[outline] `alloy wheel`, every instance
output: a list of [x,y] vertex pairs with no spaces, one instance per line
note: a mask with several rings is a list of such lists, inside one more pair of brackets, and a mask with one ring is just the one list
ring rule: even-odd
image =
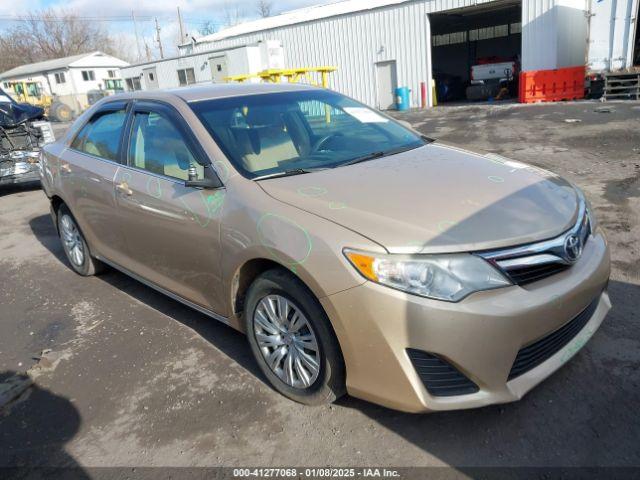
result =
[[60,221],[62,243],[69,259],[76,267],[80,267],[83,265],[85,257],[84,245],[79,231],[74,221],[70,216],[71,215],[64,214]]
[[320,352],[316,336],[308,320],[299,307],[290,300],[280,295],[267,295],[259,301],[253,315],[253,332],[261,352],[268,366],[283,382],[292,387],[302,389],[309,387],[314,384],[320,372]]

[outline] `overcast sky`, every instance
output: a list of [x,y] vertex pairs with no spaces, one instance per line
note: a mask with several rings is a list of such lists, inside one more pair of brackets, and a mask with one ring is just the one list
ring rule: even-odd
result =
[[[80,16],[90,17],[87,21],[100,17],[105,28],[118,35],[134,56],[137,52],[134,30],[131,15],[133,5],[137,23],[141,50],[144,55],[144,41],[151,49],[154,57],[158,57],[158,49],[155,41],[155,25],[153,19],[157,16],[161,31],[161,37],[166,56],[176,54],[175,46],[179,37],[176,6],[180,6],[186,31],[196,36],[205,21],[209,21],[221,29],[229,15],[234,16],[239,12],[246,21],[257,18],[257,0],[77,0],[0,0],[0,29],[6,28],[18,17],[27,13],[49,8],[63,8]],[[315,4],[330,3],[336,0],[271,0],[273,14]]]

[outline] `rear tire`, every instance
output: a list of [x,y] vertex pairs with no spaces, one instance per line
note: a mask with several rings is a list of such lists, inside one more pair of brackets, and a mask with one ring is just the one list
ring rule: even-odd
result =
[[328,319],[317,299],[299,279],[285,270],[275,269],[261,274],[248,289],[245,303],[244,316],[246,331],[251,349],[260,368],[274,388],[283,395],[297,402],[308,405],[319,405],[333,402],[345,393],[345,366],[338,342]]
[[103,271],[104,265],[100,261],[92,257],[86,241],[72,214],[66,206],[62,204],[57,212],[58,231],[66,257],[74,271],[80,275],[85,276],[91,276]]

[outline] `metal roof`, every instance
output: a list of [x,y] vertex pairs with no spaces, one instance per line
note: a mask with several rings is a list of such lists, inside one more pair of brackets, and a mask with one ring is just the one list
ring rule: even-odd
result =
[[43,61],[16,67],[0,74],[0,79],[25,76],[37,73],[68,68],[72,64],[82,59],[99,54],[106,56],[109,56],[99,51],[95,51],[77,55]]
[[273,16],[243,23],[227,28],[215,33],[197,38],[196,43],[213,42],[245,34],[272,29],[285,26],[308,22],[325,18],[368,10],[405,3],[412,0],[345,0],[339,2],[312,6],[294,10]]

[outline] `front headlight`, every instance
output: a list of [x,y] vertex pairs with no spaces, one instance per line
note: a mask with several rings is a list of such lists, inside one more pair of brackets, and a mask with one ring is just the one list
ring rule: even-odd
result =
[[345,249],[344,254],[353,266],[366,278],[377,283],[410,293],[433,299],[456,302],[474,292],[508,286],[512,283],[482,258],[467,253],[453,254],[421,255],[411,257],[394,255],[375,254]]

